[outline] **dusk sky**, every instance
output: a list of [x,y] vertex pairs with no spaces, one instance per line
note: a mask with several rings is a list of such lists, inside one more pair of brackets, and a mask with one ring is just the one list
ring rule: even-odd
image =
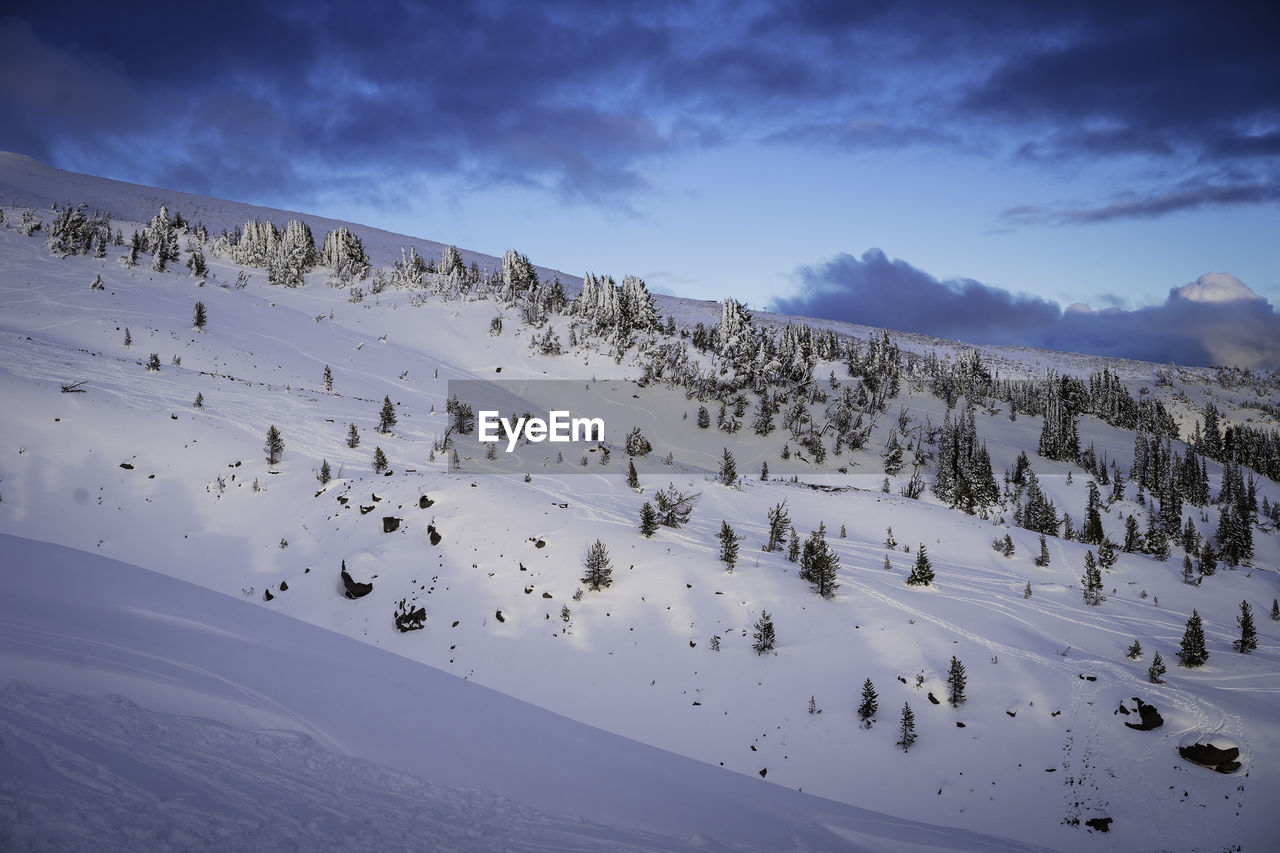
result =
[[[1272,2],[732,2],[327,3],[168,3],[130,14],[120,4],[36,4],[0,19],[0,146],[75,171],[347,219],[496,255],[515,247],[544,267],[643,277],[656,290],[932,333],[979,343],[1023,343],[1192,363],[1230,358],[1259,367],[1280,362],[1280,94],[1280,5]],[[1212,272],[1230,273],[1250,290],[1221,278],[1183,287]]]

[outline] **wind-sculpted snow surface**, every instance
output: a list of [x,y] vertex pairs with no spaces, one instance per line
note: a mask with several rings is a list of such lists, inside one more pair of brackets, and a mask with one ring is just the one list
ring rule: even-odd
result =
[[888,817],[768,785],[590,728],[422,665],[213,592],[114,561],[52,545],[0,534],[0,574],[7,590],[0,604],[0,667],[9,679],[0,689],[0,848],[7,850],[251,850],[696,851],[920,849],[924,850],[1024,850],[1023,845]]

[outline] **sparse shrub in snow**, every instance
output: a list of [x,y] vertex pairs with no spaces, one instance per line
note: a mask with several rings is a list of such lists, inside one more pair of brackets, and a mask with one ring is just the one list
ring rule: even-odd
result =
[[198,392],[194,401],[193,407],[198,409],[202,409],[204,404],[204,400],[202,392]]
[[489,334],[496,337],[502,333],[503,325],[503,321],[501,316],[496,316],[491,319],[489,329]]
[[351,303],[358,303],[362,302],[365,296],[364,290],[358,286],[353,286],[349,288],[349,297],[348,301]]
[[161,369],[161,364],[159,356],[157,353],[151,353],[148,360],[147,369],[149,372],[158,373]]

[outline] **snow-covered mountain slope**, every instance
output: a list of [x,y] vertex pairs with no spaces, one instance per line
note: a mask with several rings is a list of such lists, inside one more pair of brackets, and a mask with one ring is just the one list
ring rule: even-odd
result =
[[[108,714],[122,732],[158,713],[196,716],[234,727],[228,738],[281,728],[308,734],[318,763],[361,759],[371,775],[406,771],[426,785],[483,789],[543,814],[552,834],[572,815],[591,822],[583,831],[657,833],[650,846],[704,843],[823,849],[819,836],[739,835],[717,798],[745,783],[778,798],[759,810],[774,834],[825,825],[826,801],[786,800],[797,792],[947,829],[934,836],[898,823],[841,834],[853,848],[973,847],[978,833],[1056,849],[1267,849],[1279,781],[1268,757],[1280,754],[1280,644],[1267,612],[1280,590],[1280,548],[1269,521],[1256,525],[1252,563],[1182,584],[1180,548],[1167,563],[1138,553],[1120,553],[1097,608],[1081,601],[1086,544],[1049,536],[1050,565],[1037,567],[1038,536],[1014,525],[1007,503],[978,518],[947,507],[927,490],[918,501],[900,496],[910,465],[882,492],[881,450],[902,409],[913,431],[944,423],[946,402],[907,381],[862,448],[793,481],[778,453],[784,438],[696,428],[699,401],[655,385],[635,405],[678,437],[650,455],[676,457],[629,489],[621,434],[610,435],[611,461],[593,448],[546,454],[528,477],[487,474],[479,445],[460,442],[460,471],[432,449],[445,433],[449,379],[623,379],[640,377],[635,348],[620,356],[594,340],[555,357],[538,354],[516,310],[490,299],[447,300],[429,290],[388,289],[355,302],[317,270],[300,289],[269,287],[264,272],[210,256],[211,279],[120,265],[116,246],[104,257],[51,257],[41,237],[15,231],[19,210],[7,207],[0,253],[0,532],[103,556],[244,600],[196,597],[190,588],[140,581],[126,588],[133,608],[195,620],[216,637],[252,618],[268,639],[302,621],[334,633],[287,637],[274,646],[292,654],[313,644],[339,667],[299,666],[299,682],[270,687],[281,666],[264,664],[252,688],[289,712],[251,715],[222,689],[206,709],[160,703],[151,687],[74,668],[75,652],[50,639],[37,654],[58,656],[67,679],[9,688],[26,732],[35,709],[66,705],[66,727],[34,738],[44,755],[67,743],[90,714]],[[534,713],[515,699],[549,710],[558,750],[593,738],[561,717],[702,762],[697,774],[630,744],[617,749],[658,772],[712,776],[648,801],[658,817],[603,803],[638,770],[555,758],[545,743],[480,761],[398,764],[397,749],[367,748],[326,731],[414,732],[444,715],[456,729],[431,732],[461,750],[505,718]],[[1227,420],[1274,428],[1275,393],[1253,377],[1229,386],[1218,373],[1000,350],[1001,375],[1039,376],[1046,365],[1077,374],[1104,363],[1182,417],[1186,433],[1204,401],[1215,400]],[[998,477],[1025,450],[1047,496],[1081,523],[1090,475],[1081,467],[1035,455],[1043,420],[989,400],[973,417]],[[822,524],[841,565],[833,598],[816,596],[783,552],[763,553],[769,509],[784,500],[801,536]],[[688,525],[641,537],[637,512],[667,483],[701,496]],[[134,615],[120,602],[79,638],[118,629],[183,649],[195,626]],[[385,699],[369,722],[347,702],[299,702],[295,688],[366,698],[384,678],[393,695],[420,681],[439,699]],[[1134,433],[1082,416],[1079,439],[1128,471]],[[118,209],[115,185],[76,175],[31,195]],[[1240,769],[1221,775],[1182,760],[1176,747],[1207,738],[1241,747]],[[1174,655],[1193,607],[1204,617],[1210,657],[1204,668],[1180,668]],[[1146,520],[1150,503],[1131,486],[1101,514],[1107,535],[1122,542],[1126,515]],[[581,593],[584,553],[597,538],[610,549],[613,586]],[[50,556],[17,544],[0,550],[6,584],[16,585]],[[1251,601],[1261,636],[1254,654],[1232,652],[1240,600]],[[660,298],[659,309],[682,323],[718,321],[718,306]],[[62,580],[52,588],[83,613],[106,595],[88,581]],[[952,655],[968,668],[968,701],[954,709],[944,699]],[[776,655],[753,652],[752,626],[768,610],[777,629]],[[712,478],[723,447],[732,446],[745,480],[731,489]],[[718,559],[722,521],[745,538],[733,573]],[[1165,724],[1152,732],[1130,729],[1136,697],[1159,708]],[[875,725],[862,728],[855,710],[866,678],[880,693]],[[928,588],[903,583],[923,544],[937,576]],[[902,704],[913,708],[919,740],[906,754],[896,744]],[[1187,505],[1182,515],[1211,536],[1220,509]],[[286,442],[280,463],[268,466],[262,444],[273,424]],[[423,607],[425,628],[401,634],[394,615]],[[343,596],[342,567],[373,590],[355,601]],[[386,434],[375,431],[384,397],[393,401],[398,423]],[[12,605],[42,623],[60,620],[57,606]],[[1146,672],[1157,650],[1170,666],[1164,684],[1150,684]],[[226,650],[197,664],[239,684],[245,670],[216,669]],[[114,713],[97,697],[124,694],[141,709]],[[446,692],[455,675],[497,692]],[[239,808],[229,795],[209,807],[215,822]],[[1276,482],[1258,479],[1257,500],[1280,501]],[[580,803],[570,784],[603,789],[589,807]],[[86,561],[97,577],[139,570]],[[371,470],[375,445],[389,458],[389,476]],[[191,328],[194,302],[207,306],[206,328]],[[990,547],[1007,533],[1016,549],[1008,558]],[[549,325],[568,342],[568,319],[553,315]],[[904,348],[925,353],[930,341],[903,339]],[[175,694],[205,682],[177,676]],[[1138,661],[1125,656],[1135,638],[1145,651]],[[1085,822],[1114,818],[1105,835]],[[835,361],[815,371],[848,377]],[[940,358],[964,348],[937,341]],[[1206,463],[1215,488],[1223,466]],[[639,834],[617,842],[646,849]],[[334,480],[315,480],[323,460]],[[285,794],[305,814],[302,792]],[[204,210],[236,207],[206,198]],[[765,458],[775,476],[756,479]]]
[[611,735],[384,651],[174,579],[84,552],[3,535],[7,591],[0,606],[0,659],[9,682],[0,693],[0,724],[5,760],[0,768],[0,842],[6,850],[209,849],[653,850],[877,849],[884,845],[946,850],[1021,850],[1024,846],[897,819],[782,789]]

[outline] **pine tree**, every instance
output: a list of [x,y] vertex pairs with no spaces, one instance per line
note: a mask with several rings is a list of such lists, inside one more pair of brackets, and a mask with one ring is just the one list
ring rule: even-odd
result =
[[1142,541],[1141,536],[1138,531],[1138,523],[1135,515],[1131,514],[1126,518],[1125,525],[1125,534],[1124,541],[1122,545],[1122,551],[1126,553],[1133,553],[1142,551]]
[[375,473],[382,474],[387,468],[389,463],[385,454],[380,447],[375,447],[373,459],[373,469]]
[[207,314],[205,304],[201,301],[197,301],[194,306],[193,321],[194,328],[203,331],[207,322]]
[[738,555],[740,537],[736,535],[733,529],[727,521],[723,521],[719,532],[720,552],[719,558],[726,566],[727,570],[731,573],[735,566]]
[[801,549],[799,538],[794,526],[789,527],[790,534],[787,558],[790,562],[795,563],[799,560]]
[[781,503],[777,503],[769,511],[769,539],[764,544],[764,551],[773,552],[782,547],[782,542],[786,539],[787,531],[787,526],[791,524],[791,516],[787,511],[787,503],[784,497]]
[[651,503],[647,501],[641,506],[639,517],[640,519],[640,531],[642,535],[648,538],[652,537],[659,526],[657,512]]
[[147,370],[150,372],[157,373],[161,371],[161,364],[159,356],[157,353],[151,353],[148,360]]
[[126,327],[124,337],[124,347],[131,347],[132,343],[132,339],[130,331],[128,327]]
[[323,378],[324,388],[327,392],[331,392],[333,389],[333,375],[330,366],[326,364],[324,369]]
[[1097,557],[1100,568],[1105,571],[1109,571],[1113,568],[1117,561],[1116,545],[1109,537],[1104,535],[1098,549]]
[[1280,599],[1274,598],[1273,599],[1270,616],[1273,621],[1280,621]]
[[1032,589],[1030,581],[1027,581],[1024,590],[1024,599],[1029,599],[1032,595]]
[[269,427],[264,448],[264,451],[267,455],[267,460],[269,465],[275,465],[279,460],[285,448],[285,444],[280,432],[274,424]]
[[1189,554],[1184,554],[1181,573],[1181,579],[1183,583],[1188,584],[1194,583],[1194,567]]
[[883,544],[887,548],[891,550],[897,547],[897,542],[894,537],[891,526],[887,528],[887,533],[886,538]]
[[832,598],[839,585],[836,580],[839,567],[839,556],[831,549],[825,538],[825,523],[820,523],[819,529],[812,532],[804,544],[802,553],[800,577],[813,585],[814,591],[825,598]]
[[322,485],[328,483],[331,478],[331,469],[327,459],[321,461],[322,463],[317,478]]
[[1139,640],[1135,639],[1133,643],[1129,647],[1127,651],[1127,657],[1136,660],[1142,656],[1142,648]]
[[710,424],[710,418],[708,410],[705,406],[700,406],[697,415],[697,426],[702,429],[707,429]]
[[763,461],[761,466],[760,481],[767,481],[769,476],[769,472],[768,468],[767,461]]
[[397,418],[394,406],[388,396],[384,396],[384,402],[380,412],[378,431],[382,433],[388,433],[397,422]]
[[1082,577],[1083,598],[1086,605],[1097,606],[1106,600],[1102,592],[1103,588],[1101,573],[1092,550],[1088,550],[1086,554],[1084,563],[1085,571]]
[[724,447],[722,456],[719,474],[719,478],[721,483],[726,486],[731,486],[735,485],[737,478],[736,464],[734,458],[728,449]]
[[1157,651],[1153,657],[1151,664],[1148,670],[1148,679],[1151,683],[1156,684],[1164,683],[1162,676],[1166,673],[1167,669],[1162,657]]
[[360,438],[358,430],[354,424],[350,424],[347,436],[346,443],[348,447],[353,449],[358,446],[360,442]]
[[774,625],[770,613],[762,610],[761,614],[755,623],[753,635],[754,640],[753,647],[758,656],[774,649],[776,641]]
[[1105,534],[1101,520],[1099,491],[1095,483],[1091,480],[1088,484],[1088,497],[1084,524],[1081,531],[1081,541],[1098,546],[1102,541]]
[[918,549],[915,563],[906,581],[907,585],[928,585],[932,583],[934,575],[925,547],[922,543]]
[[612,570],[608,550],[601,540],[597,539],[590,547],[584,560],[585,574],[581,579],[582,583],[589,585],[592,589],[597,591],[603,587],[609,587],[612,582]]
[[858,715],[864,726],[870,728],[872,719],[878,710],[878,697],[871,678],[866,678],[862,687],[861,700],[857,710]]
[[904,703],[900,720],[900,738],[897,745],[903,748],[904,752],[908,751],[914,743],[917,737],[915,729],[914,715],[908,703]]
[[965,702],[965,690],[967,682],[964,666],[954,654],[951,659],[947,680],[948,700],[954,709]]
[[634,465],[634,460],[629,458],[628,461],[628,468],[626,478],[627,485],[634,490],[638,490],[640,486],[636,469]]
[[1211,543],[1207,539],[1203,542],[1199,553],[1197,567],[1198,572],[1203,576],[1212,576],[1216,573],[1217,556]]
[[1246,654],[1257,649],[1257,635],[1254,623],[1251,605],[1245,600],[1241,600],[1240,613],[1236,620],[1241,632],[1240,638],[1233,642],[1233,647],[1236,651]]
[[1192,615],[1187,621],[1178,656],[1182,664],[1187,667],[1198,667],[1204,664],[1209,656],[1206,647],[1202,621],[1197,611],[1193,609]]
[[1039,555],[1035,558],[1034,562],[1037,567],[1047,567],[1050,563],[1050,557],[1045,536],[1043,533],[1039,535]]

